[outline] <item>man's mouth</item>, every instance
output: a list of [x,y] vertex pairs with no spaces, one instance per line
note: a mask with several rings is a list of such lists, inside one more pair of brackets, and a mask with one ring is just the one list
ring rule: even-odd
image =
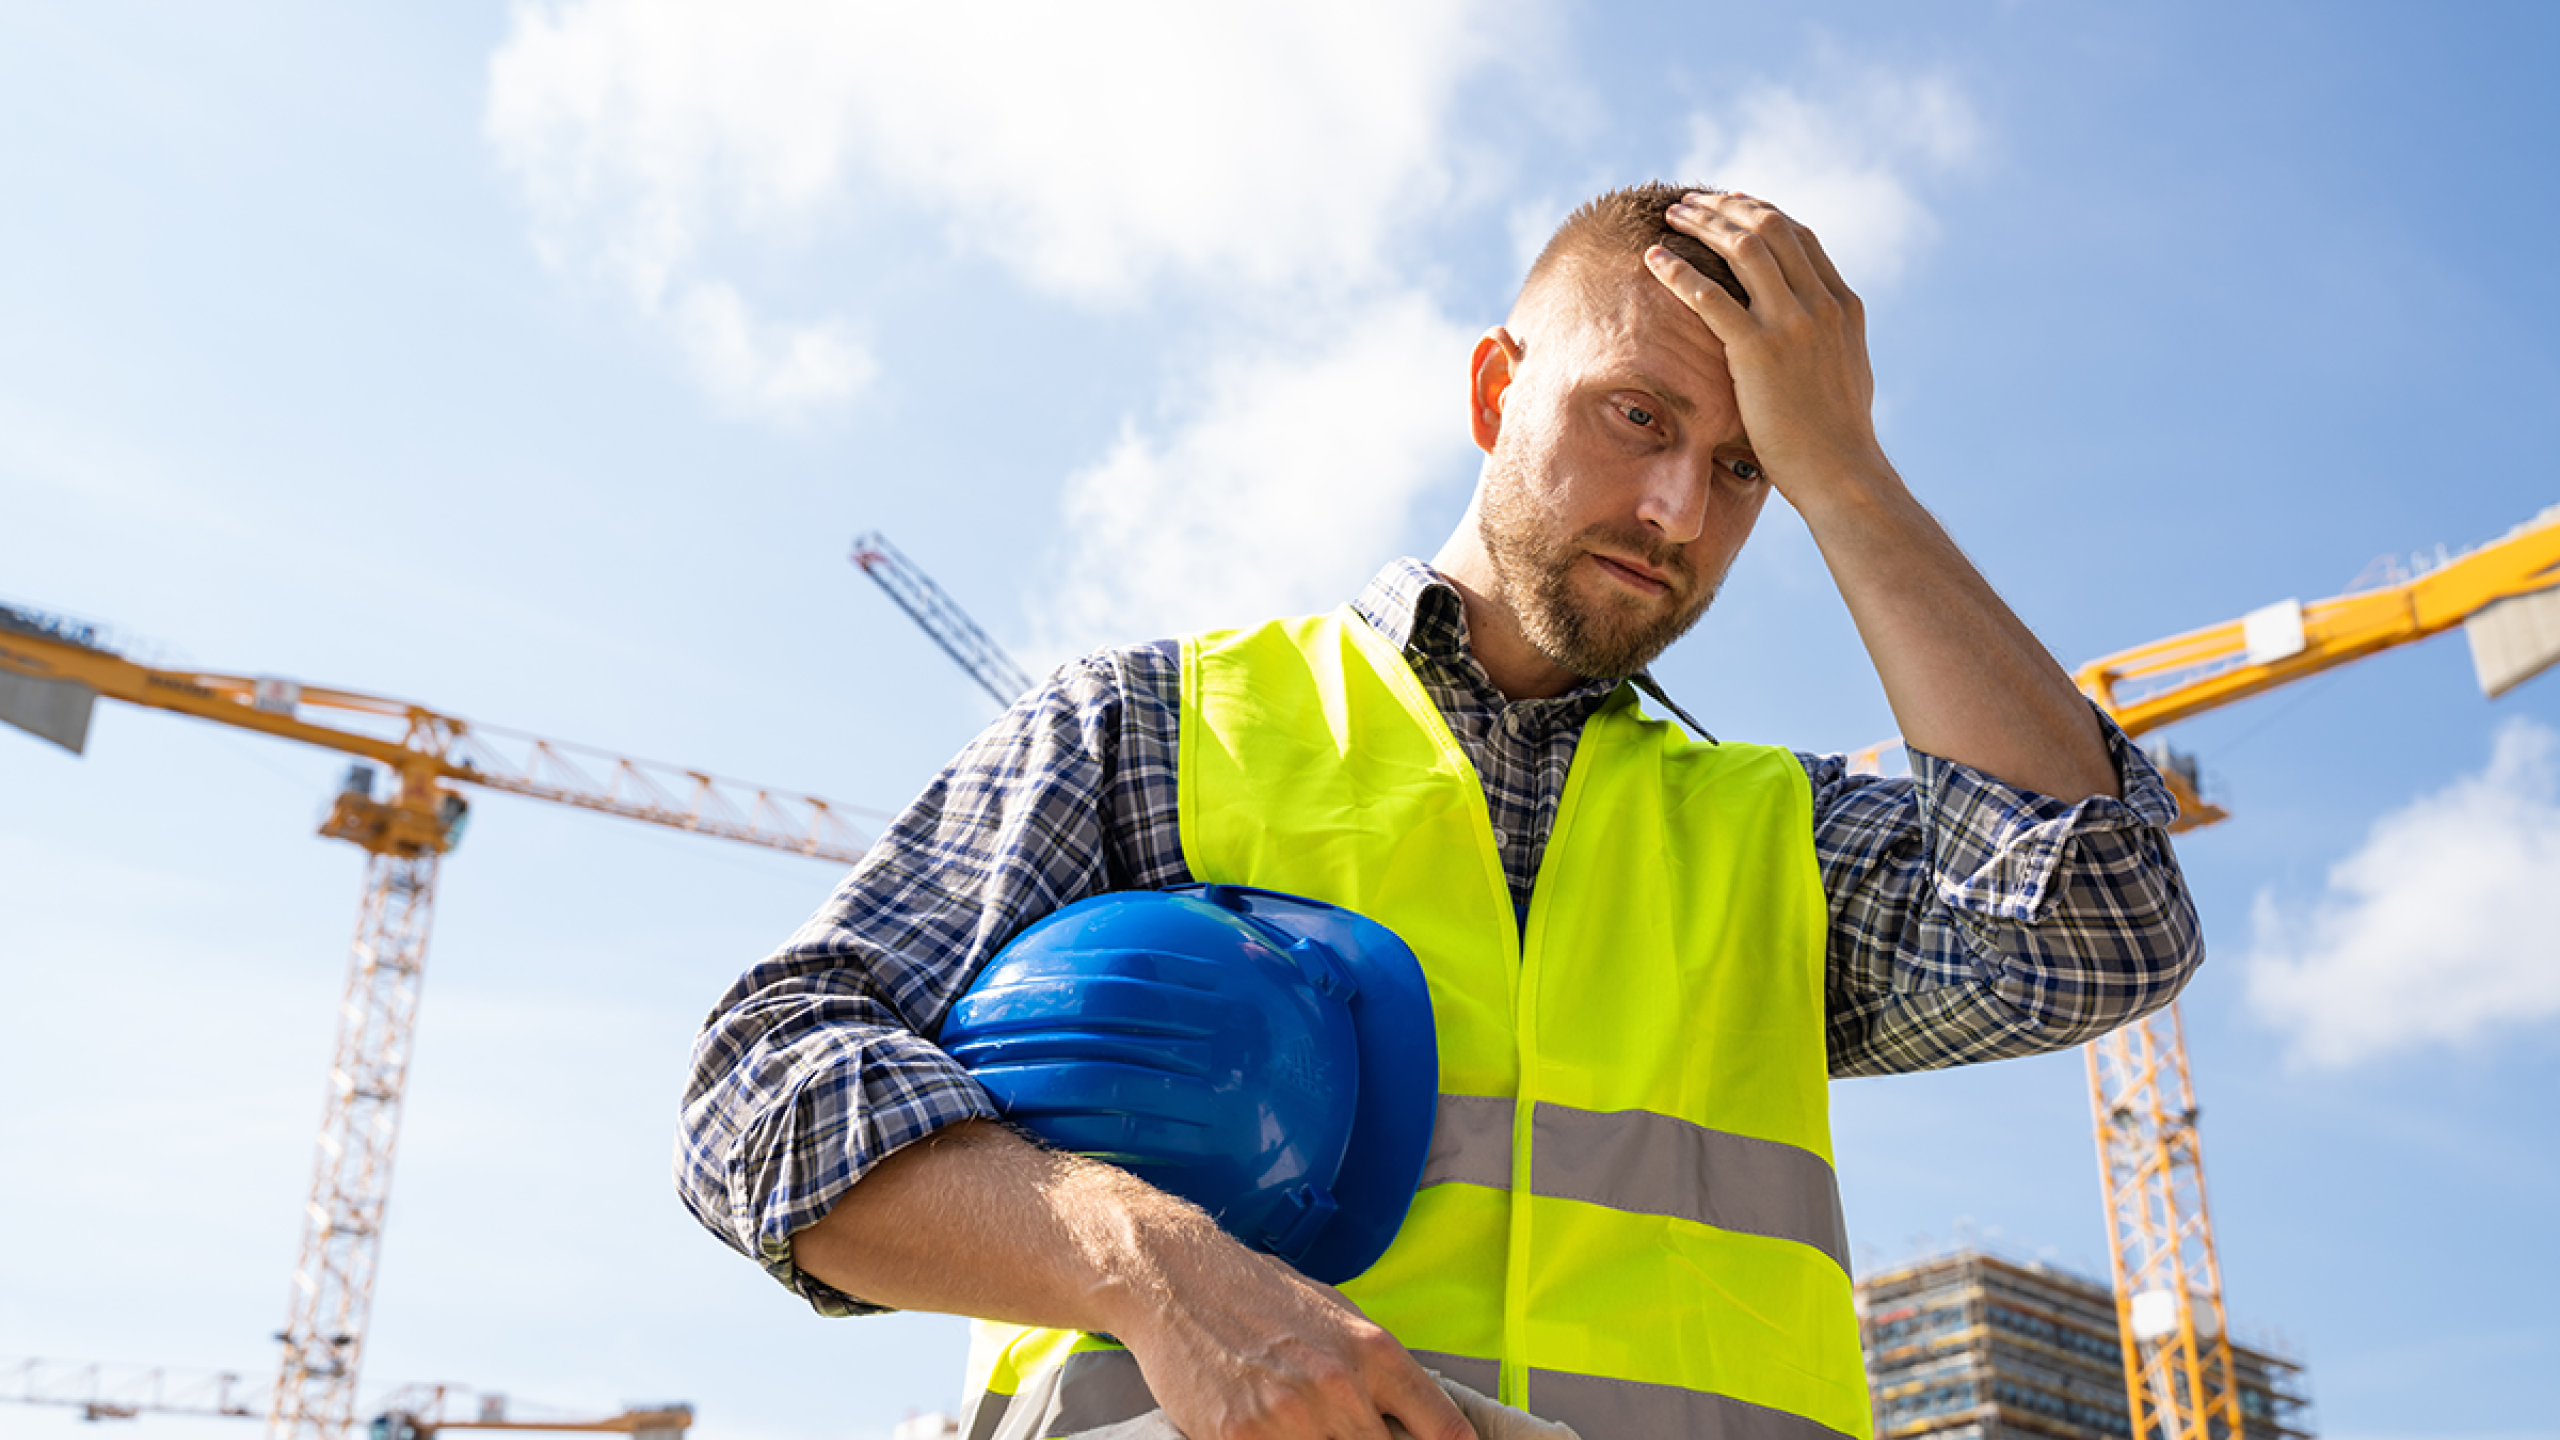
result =
[[1640,595],[1656,596],[1668,593],[1674,588],[1670,574],[1643,563],[1594,551],[1590,554],[1603,570]]

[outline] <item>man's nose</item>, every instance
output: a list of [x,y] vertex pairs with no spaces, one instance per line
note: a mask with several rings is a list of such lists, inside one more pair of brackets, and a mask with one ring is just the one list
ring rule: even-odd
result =
[[1703,529],[1711,490],[1707,477],[1697,474],[1692,466],[1665,457],[1644,469],[1638,513],[1639,521],[1658,532],[1668,543],[1685,544],[1698,538]]

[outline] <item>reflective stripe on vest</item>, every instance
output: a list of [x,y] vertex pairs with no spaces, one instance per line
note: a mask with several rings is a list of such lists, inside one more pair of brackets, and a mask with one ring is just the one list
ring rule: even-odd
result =
[[[1830,1167],[1808,1151],[1640,1110],[1600,1114],[1540,1102],[1535,1105],[1531,1126],[1540,1161],[1532,1176],[1532,1193],[1628,1211],[1676,1217],[1723,1230],[1789,1239],[1821,1251],[1845,1271],[1850,1267],[1846,1229]],[[1432,1146],[1420,1184],[1461,1183],[1508,1189],[1513,1168],[1512,1127],[1515,1102],[1495,1097],[1443,1095],[1439,1100]]]
[[[1700,745],[1640,713],[1625,686],[1584,726],[1524,926],[1515,914],[1478,776],[1400,654],[1346,611],[1185,641],[1178,783],[1182,843],[1195,880],[1258,885],[1344,905],[1386,923],[1423,957],[1439,1035],[1442,1101],[1423,1185],[1393,1246],[1344,1292],[1437,1369],[1598,1440],[1671,1434],[1778,1440],[1868,1435],[1870,1424],[1828,1134],[1822,973],[1827,913],[1812,849],[1809,792],[1801,766],[1782,749]],[[1037,1389],[1076,1401],[1084,1355],[1059,1365],[1050,1332],[988,1331],[981,1376],[1017,1356],[1023,1381],[980,1390],[990,1408],[1018,1389],[1003,1435]],[[1060,1401],[1043,1398],[1040,1434],[1068,1434]]]

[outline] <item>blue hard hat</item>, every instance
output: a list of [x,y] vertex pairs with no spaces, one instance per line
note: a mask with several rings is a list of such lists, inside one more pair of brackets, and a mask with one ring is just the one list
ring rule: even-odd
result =
[[1063,908],[1026,929],[992,959],[948,1015],[938,1041],[992,1093],[1006,1118],[1056,1147],[1121,1165],[1159,1188],[1202,1205],[1232,1236],[1330,1284],[1367,1270],[1390,1244],[1414,1195],[1431,1136],[1439,1072],[1428,990],[1416,956],[1385,926],[1337,906],[1245,886],[1211,885],[1100,895]]

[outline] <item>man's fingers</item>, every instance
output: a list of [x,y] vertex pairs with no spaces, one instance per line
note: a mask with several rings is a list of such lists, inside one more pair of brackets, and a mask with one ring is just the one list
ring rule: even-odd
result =
[[1424,1440],[1476,1440],[1462,1413],[1398,1340],[1331,1287],[1309,1280],[1272,1256],[1251,1253],[1219,1235],[1206,1249],[1207,1265],[1173,1251],[1166,1269],[1175,1301],[1124,1336],[1167,1420],[1196,1440],[1389,1440],[1391,1416]]
[[1792,221],[1765,203],[1741,194],[1692,194],[1673,207],[1666,219],[1720,253],[1730,264],[1757,307],[1799,293],[1813,278],[1812,268],[1792,241]]
[[1824,277],[1808,252],[1813,238],[1809,228],[1767,203],[1746,195],[1734,194],[1724,198],[1733,203],[1726,207],[1729,217],[1771,249],[1793,292],[1801,300],[1822,295],[1828,287]]
[[[1386,1423],[1390,1417],[1416,1440],[1478,1440],[1474,1430],[1456,1404],[1412,1354],[1384,1330],[1378,1329],[1365,1336],[1358,1348],[1360,1391],[1366,1404],[1360,1433],[1367,1434],[1370,1423],[1378,1426],[1381,1436],[1400,1433]],[[1346,1297],[1341,1303],[1356,1311]]]
[[1651,273],[1704,321],[1718,338],[1730,344],[1750,322],[1750,313],[1721,286],[1665,247],[1657,245],[1650,248],[1644,258]]
[[1690,194],[1667,217],[1675,227],[1707,243],[1730,262],[1756,304],[1776,299],[1781,288],[1807,308],[1819,308],[1813,303],[1833,288],[1807,250],[1811,232],[1775,207],[1748,195],[1729,193],[1720,195]]
[[1817,234],[1808,228],[1802,231],[1802,239],[1809,257],[1825,285],[1847,306],[1855,307],[1859,302],[1824,249]]
[[1408,1355],[1401,1373],[1391,1385],[1381,1387],[1381,1408],[1417,1440],[1478,1440],[1477,1433],[1450,1395]]

